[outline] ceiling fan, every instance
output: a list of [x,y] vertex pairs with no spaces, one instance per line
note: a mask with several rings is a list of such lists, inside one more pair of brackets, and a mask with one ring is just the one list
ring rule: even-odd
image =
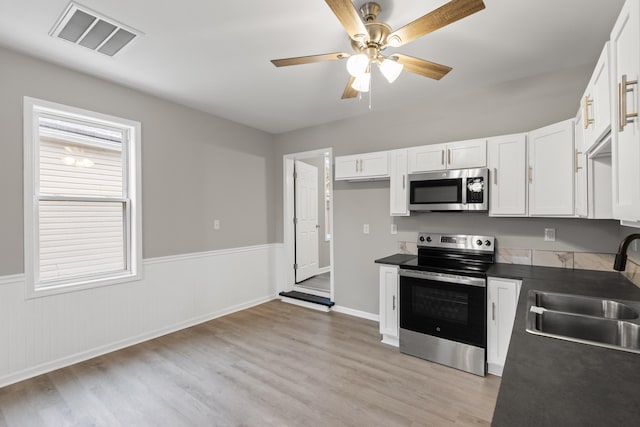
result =
[[376,20],[381,10],[380,5],[374,2],[366,2],[360,8],[360,16],[351,0],[325,0],[349,35],[354,54],[341,52],[272,60],[273,64],[278,67],[337,60],[347,59],[347,67],[350,77],[341,99],[355,98],[359,92],[369,92],[372,65],[377,64],[385,78],[391,83],[397,78],[403,69],[430,78],[439,80],[453,68],[395,52],[385,57],[381,52],[388,47],[399,47],[427,34],[484,9],[483,0],[452,0],[435,10],[394,31],[388,24]]

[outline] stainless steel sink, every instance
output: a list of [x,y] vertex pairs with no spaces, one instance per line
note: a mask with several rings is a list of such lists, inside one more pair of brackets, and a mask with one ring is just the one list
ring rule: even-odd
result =
[[578,314],[622,320],[631,319],[638,319],[639,313],[628,305],[614,300],[596,298],[573,295],[542,292],[536,292],[536,306],[550,310]]
[[639,318],[640,302],[605,299],[530,290],[528,297],[527,332],[534,334],[631,352],[640,353],[640,322]]

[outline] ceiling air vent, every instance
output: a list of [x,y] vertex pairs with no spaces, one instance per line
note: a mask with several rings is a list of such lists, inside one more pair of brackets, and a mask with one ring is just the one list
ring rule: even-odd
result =
[[71,2],[66,9],[51,31],[50,35],[85,47],[112,57],[136,38],[142,35],[141,32],[125,26],[112,19],[103,16],[84,6]]

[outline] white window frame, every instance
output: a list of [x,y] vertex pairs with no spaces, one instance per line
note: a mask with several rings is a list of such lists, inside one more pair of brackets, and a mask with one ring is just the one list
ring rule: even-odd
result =
[[[65,105],[29,97],[24,97],[24,220],[24,242],[25,276],[27,287],[27,298],[32,298],[129,282],[142,279],[143,275],[142,252],[141,172],[141,122],[134,121]],[[38,193],[39,181],[39,115],[53,115],[62,117],[71,121],[77,120],[122,130],[127,140],[123,141],[124,175],[123,185],[126,191],[122,199],[80,197],[76,198],[67,196],[60,199],[67,200],[76,199],[80,201],[115,201],[124,202],[125,207],[126,247],[126,271],[48,281],[41,284],[39,278],[39,201],[43,200]],[[46,197],[45,200],[55,200],[57,197]]]

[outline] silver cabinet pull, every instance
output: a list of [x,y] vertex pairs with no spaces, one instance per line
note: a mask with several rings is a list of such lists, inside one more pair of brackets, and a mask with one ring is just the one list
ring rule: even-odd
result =
[[497,185],[498,183],[497,172],[497,168],[494,168],[494,174],[493,172],[494,180],[494,185]]
[[595,123],[595,119],[590,119],[589,116],[589,106],[593,106],[593,100],[590,100],[588,96],[585,96],[584,99],[583,113],[584,117],[584,129],[588,129],[589,125]]
[[396,298],[395,294],[392,298],[392,310],[395,311],[396,309]]
[[578,150],[577,148],[575,151],[575,173],[578,173],[579,170],[583,168],[580,166],[579,165],[579,155],[583,153]]
[[445,164],[444,162],[445,156],[445,152],[444,148],[441,152],[441,164],[443,165]]
[[625,73],[621,78],[621,83],[619,83],[618,88],[619,101],[618,105],[619,109],[619,131],[622,132],[627,124],[629,119],[636,117],[638,117],[638,113],[627,113],[627,93],[631,90],[627,87],[638,84],[638,80],[627,81],[627,76]]
[[529,166],[528,174],[529,182],[532,183],[532,168],[533,170],[532,166]]
[[495,302],[492,302],[492,320],[495,321]]
[[448,165],[451,165],[452,163],[452,155],[451,151],[453,150],[449,149],[448,150]]
[[402,177],[402,189],[405,190],[406,188],[406,175],[403,174]]

